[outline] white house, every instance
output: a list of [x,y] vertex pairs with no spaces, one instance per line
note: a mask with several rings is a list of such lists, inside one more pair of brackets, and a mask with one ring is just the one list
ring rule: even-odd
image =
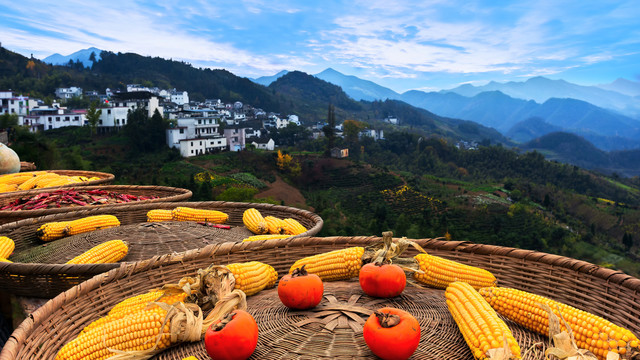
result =
[[255,147],[255,148],[260,149],[273,151],[275,148],[275,143],[273,139],[272,138],[264,137],[250,137],[252,138],[247,138],[247,142]]
[[56,103],[55,103],[50,107],[48,106],[36,107],[32,109],[29,115],[24,116],[21,125],[29,127],[30,131],[34,132],[38,131],[49,130],[70,126],[83,126],[87,123],[86,114],[86,110],[70,111]]
[[58,88],[55,90],[55,94],[57,98],[62,99],[69,99],[75,97],[81,97],[83,93],[82,88],[76,87],[71,87],[67,88]]
[[106,108],[101,108],[102,112],[97,126],[103,131],[106,129],[115,129],[123,127],[126,123],[129,109],[132,111],[140,108],[147,110],[147,116],[152,117],[156,109],[162,116],[165,110],[159,104],[159,98],[152,93],[143,91],[144,92],[136,92],[114,93]]
[[217,137],[200,138],[184,139],[179,141],[179,148],[180,152],[183,157],[189,157],[213,152],[218,151],[226,150],[227,146],[226,138],[219,136]]
[[175,90],[171,92],[170,97],[170,101],[178,105],[182,105],[187,104],[189,103],[189,99],[188,92],[186,91],[175,91]]
[[383,130],[367,129],[363,129],[359,134],[360,138],[365,136],[372,137],[375,141],[379,140],[384,139],[384,135]]
[[29,114],[31,109],[37,106],[37,101],[34,99],[30,99],[28,96],[16,95],[11,91],[0,91],[0,115],[7,113],[10,114],[16,114],[19,118],[18,123],[22,126],[23,117]]

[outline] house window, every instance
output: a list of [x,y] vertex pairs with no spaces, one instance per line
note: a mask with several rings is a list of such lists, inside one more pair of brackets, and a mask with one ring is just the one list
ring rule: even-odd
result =
[[194,152],[193,148],[192,150],[191,148],[191,154],[195,153]]
[[103,121],[101,120],[99,120],[99,125],[102,125],[103,123]]
[[202,141],[201,142],[200,140],[199,145],[202,146]]
[[52,121],[52,117],[48,117],[48,121],[51,122]]
[[60,121],[60,117],[56,117],[56,121]]
[[77,117],[76,115],[74,118],[75,121],[78,121],[79,119],[78,115]]
[[180,129],[179,132],[181,134],[185,133],[184,132],[184,129]]
[[198,124],[200,125],[202,121],[203,120],[198,120]]
[[194,142],[192,140],[191,145],[192,146],[194,146]]
[[107,114],[111,114],[111,110],[109,108],[107,111]]
[[118,119],[116,119],[116,125],[119,125],[120,124],[120,120]]

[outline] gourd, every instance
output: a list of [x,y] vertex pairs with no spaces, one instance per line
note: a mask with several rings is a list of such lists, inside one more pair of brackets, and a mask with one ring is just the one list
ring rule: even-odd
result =
[[4,144],[0,143],[0,174],[7,174],[16,173],[20,172],[21,166],[19,157],[15,151]]

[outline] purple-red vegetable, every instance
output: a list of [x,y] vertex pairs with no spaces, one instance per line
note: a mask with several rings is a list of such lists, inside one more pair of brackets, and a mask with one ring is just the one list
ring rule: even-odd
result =
[[62,189],[54,191],[42,193],[29,197],[19,198],[0,208],[0,210],[16,211],[23,210],[34,210],[52,208],[113,204],[154,199],[160,198],[157,196],[139,196],[98,189],[88,190],[69,190]]

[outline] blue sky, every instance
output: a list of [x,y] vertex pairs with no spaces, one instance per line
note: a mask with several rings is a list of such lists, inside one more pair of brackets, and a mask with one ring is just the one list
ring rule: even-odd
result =
[[619,77],[640,82],[640,6],[636,0],[536,0],[501,1],[497,0],[311,0],[289,1],[237,0],[225,1],[114,0],[106,3],[87,0],[23,0],[3,2],[0,6],[0,41],[3,47],[22,54],[42,59],[54,53],[65,55],[93,46],[115,52],[133,52],[143,55],[186,61],[198,67],[224,68],[239,76],[256,77],[274,74],[282,70],[298,70],[314,74],[331,67],[343,73],[370,80],[399,92],[411,89],[432,90],[452,88],[463,83],[481,85],[489,81],[523,81],[534,76],[544,76],[585,85],[608,83]]

